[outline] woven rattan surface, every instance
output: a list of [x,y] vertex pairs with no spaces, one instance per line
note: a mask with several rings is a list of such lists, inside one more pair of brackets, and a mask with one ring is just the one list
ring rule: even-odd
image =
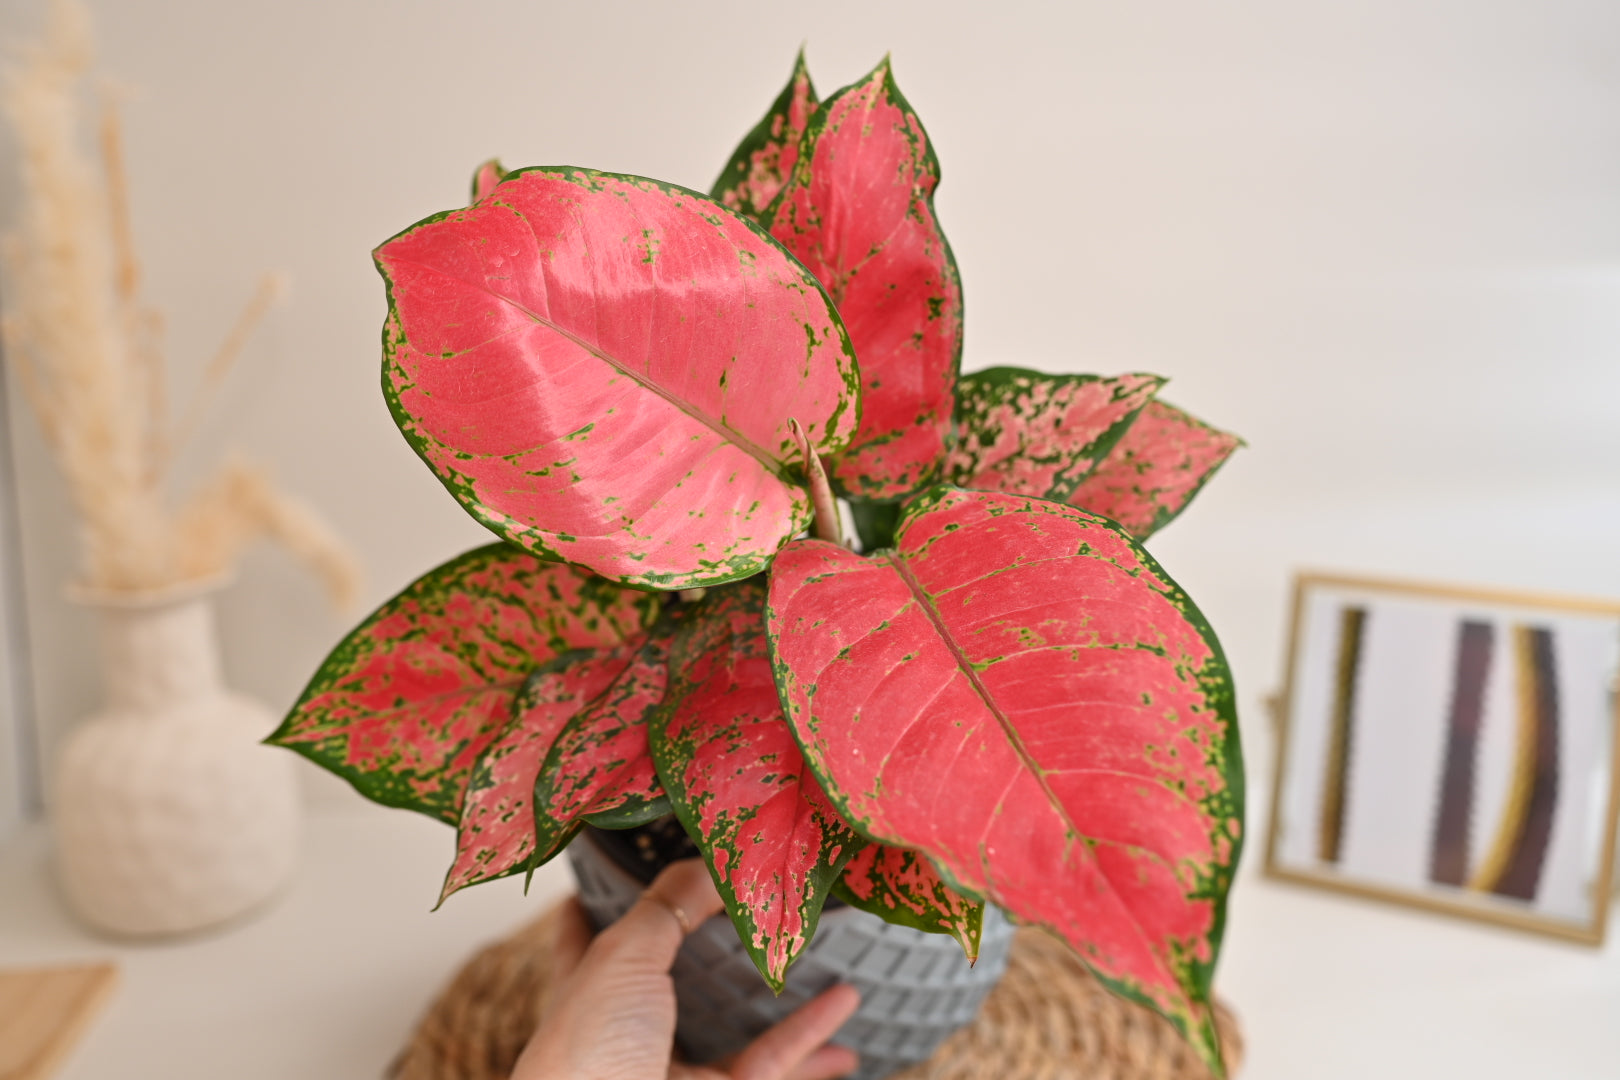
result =
[[[1063,945],[1037,931],[1024,930],[1016,937],[1008,970],[973,1023],[954,1034],[929,1061],[898,1074],[893,1080],[1208,1080],[1210,1074],[1167,1022],[1145,1008],[1118,999],[1103,989]],[[507,938],[481,950],[455,976],[429,1008],[389,1073],[398,1080],[505,1080],[545,1005],[555,909]],[[1238,1026],[1228,1009],[1217,1006],[1218,1025],[1230,1070],[1236,1075],[1242,1049]]]

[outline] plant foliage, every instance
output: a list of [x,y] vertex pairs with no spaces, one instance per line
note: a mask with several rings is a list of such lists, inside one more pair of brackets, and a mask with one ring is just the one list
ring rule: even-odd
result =
[[[781,94],[733,153],[708,197],[664,182],[570,167],[476,169],[472,203],[414,224],[375,252],[390,304],[384,335],[384,394],[405,437],[467,511],[504,539],[434,569],[360,625],[334,650],[271,741],[302,752],[375,799],[456,824],[457,853],[442,892],[534,868],[558,853],[585,823],[622,829],[673,811],[704,855],[741,939],[764,977],[778,989],[832,894],[894,922],[954,936],[973,959],[987,904],[1063,936],[1106,985],[1165,1014],[1218,1071],[1209,995],[1242,835],[1242,765],[1230,675],[1218,641],[1197,607],[1140,545],[1184,508],[1240,441],[1158,400],[1155,374],[1059,375],[999,367],[957,378],[963,333],[960,277],[932,203],[940,168],[930,139],[885,63],[822,102],[801,56]],[[840,544],[835,492],[849,498],[861,549]]]

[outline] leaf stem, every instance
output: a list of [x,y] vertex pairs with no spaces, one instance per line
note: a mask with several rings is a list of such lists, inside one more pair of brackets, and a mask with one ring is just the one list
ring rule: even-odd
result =
[[804,431],[795,418],[788,418],[789,429],[802,454],[814,511],[814,533],[817,538],[844,547],[841,518],[836,500],[832,492],[823,464],[814,452]]

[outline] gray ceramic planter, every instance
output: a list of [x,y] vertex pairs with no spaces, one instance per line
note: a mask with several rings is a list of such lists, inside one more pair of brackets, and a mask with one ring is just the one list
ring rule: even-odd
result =
[[[994,906],[986,911],[979,961],[970,968],[954,938],[889,924],[875,916],[843,905],[823,911],[814,940],[789,970],[783,994],[775,996],[759,975],[728,918],[722,914],[705,922],[687,938],[672,969],[678,1000],[677,1040],[695,1062],[709,1061],[741,1049],[758,1034],[837,981],[851,983],[861,991],[861,1007],[833,1039],[857,1051],[862,1059],[854,1080],[877,1080],[928,1057],[947,1036],[970,1020],[1005,970],[1014,928]],[[636,902],[644,886],[603,851],[586,831],[567,848],[578,883],[580,899],[598,928],[618,919]]]

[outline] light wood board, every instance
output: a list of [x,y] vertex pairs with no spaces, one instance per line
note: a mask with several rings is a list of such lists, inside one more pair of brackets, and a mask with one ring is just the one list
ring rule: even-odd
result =
[[18,970],[0,970],[0,1080],[44,1080],[56,1070],[99,1010],[117,981],[117,970],[112,964],[101,964]]

